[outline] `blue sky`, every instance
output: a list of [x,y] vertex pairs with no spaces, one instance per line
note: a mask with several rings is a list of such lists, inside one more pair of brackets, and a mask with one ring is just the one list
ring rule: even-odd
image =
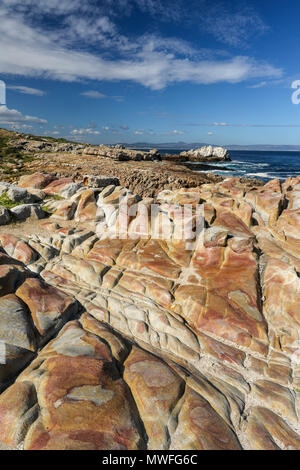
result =
[[292,103],[292,83],[300,78],[299,49],[299,24],[300,5],[297,0],[248,1],[238,0],[104,0],[0,0],[0,77],[7,85],[7,105],[0,105],[0,126],[41,135],[49,135],[94,143],[135,142],[205,142],[218,145],[241,144],[300,144],[300,106]]

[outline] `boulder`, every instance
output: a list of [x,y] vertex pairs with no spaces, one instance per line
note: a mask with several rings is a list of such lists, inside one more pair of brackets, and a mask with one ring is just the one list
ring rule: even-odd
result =
[[42,189],[49,185],[51,182],[55,180],[55,176],[49,174],[45,174],[37,172],[29,175],[25,175],[20,177],[18,185],[19,187],[29,189],[29,188],[36,189]]
[[44,212],[39,204],[25,204],[14,207],[10,211],[17,220],[23,221],[29,218],[38,219],[46,218],[45,217],[45,212]]
[[26,189],[17,187],[12,185],[11,186],[7,191],[7,195],[12,201],[17,202],[21,202],[27,204],[34,203],[40,200],[39,197],[38,197],[33,194],[29,193]]
[[181,157],[188,160],[193,162],[208,161],[231,161],[228,150],[222,147],[205,146],[200,148],[194,150],[194,149],[181,153],[180,156]]
[[9,212],[4,206],[0,206],[0,225],[6,225],[10,223],[10,217]]
[[23,300],[30,310],[34,324],[41,336],[58,329],[73,315],[77,312],[78,308],[76,301],[71,297],[53,287],[46,284],[42,281],[38,279],[31,278],[26,280],[18,289],[16,293],[19,298]]

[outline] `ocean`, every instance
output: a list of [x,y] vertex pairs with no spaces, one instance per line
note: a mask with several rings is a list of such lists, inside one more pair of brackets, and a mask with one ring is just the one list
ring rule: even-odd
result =
[[[224,176],[240,176],[256,178],[266,181],[277,178],[283,180],[290,176],[293,177],[300,174],[300,152],[272,151],[243,151],[233,150],[229,151],[232,162],[213,162],[210,164],[216,168],[212,170],[206,170],[206,172],[217,174]],[[182,150],[165,149],[161,153],[179,154]],[[199,171],[199,163],[197,163],[197,171]]]

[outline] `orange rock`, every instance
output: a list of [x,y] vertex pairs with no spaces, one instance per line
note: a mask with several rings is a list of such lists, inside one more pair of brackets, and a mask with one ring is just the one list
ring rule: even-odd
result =
[[29,307],[35,325],[40,334],[44,335],[49,332],[61,327],[69,318],[73,314],[77,312],[77,305],[73,298],[67,295],[53,287],[47,285],[38,279],[27,279],[16,292],[17,296],[21,298]]
[[174,433],[171,437],[171,441],[170,450],[240,450],[241,446],[235,434],[225,422],[213,409],[207,401],[189,387],[187,387],[182,399],[178,406],[174,411],[177,416],[178,424]]
[[169,436],[168,424],[171,416],[171,411],[180,398],[183,382],[165,363],[148,353],[134,346],[124,365],[125,367],[124,378],[130,387],[132,393],[136,403],[148,437],[148,450],[154,450],[167,449],[169,444],[168,440]]

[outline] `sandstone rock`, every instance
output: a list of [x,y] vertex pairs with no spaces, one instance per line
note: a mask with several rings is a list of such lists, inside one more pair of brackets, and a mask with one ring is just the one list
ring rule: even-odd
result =
[[81,183],[69,183],[71,184],[67,184],[64,188],[60,190],[60,196],[67,199],[71,197],[79,191],[83,186],[83,184]]
[[19,179],[18,187],[25,188],[43,189],[51,183],[56,178],[52,175],[48,174],[37,173],[23,176]]
[[81,222],[90,221],[88,220],[96,221],[97,219],[96,214],[97,216],[97,206],[95,197],[94,192],[90,190],[87,190],[82,193],[76,212],[75,217],[75,221]]
[[131,352],[125,363],[125,368],[124,379],[129,384],[134,398],[137,404],[148,438],[148,450],[168,449],[169,444],[169,435],[168,426],[171,415],[170,413],[180,398],[183,385],[182,380],[165,364],[153,356],[139,349],[134,347]]
[[177,415],[178,425],[172,437],[170,449],[175,450],[240,450],[241,446],[236,436],[229,427],[211,407],[207,401],[189,387],[187,387],[183,397],[177,408],[173,413]]
[[23,440],[30,426],[36,419],[38,412],[38,408],[34,386],[28,382],[15,383],[10,389],[9,389],[0,396],[0,441],[15,449]]
[[8,211],[4,206],[0,206],[0,225],[6,225],[10,223],[10,216]]
[[198,149],[188,151],[180,153],[180,157],[184,157],[191,161],[195,162],[200,161],[230,161],[229,153],[225,148],[219,147],[205,146]]
[[[168,185],[157,199],[141,198],[122,186],[92,187],[100,185],[95,176],[79,191],[66,199],[53,198],[46,206],[63,215],[61,225],[49,221],[38,226],[37,233],[27,233],[24,239],[11,234],[0,234],[0,362],[6,362],[0,365],[0,444],[11,447],[23,446],[27,449],[168,449],[172,450],[227,449],[300,449],[299,423],[300,401],[299,317],[300,227],[298,206],[300,177],[282,183],[274,181],[260,187],[243,183],[237,178],[229,178],[218,183],[172,190]],[[192,227],[188,244],[180,238],[182,210],[187,203],[191,209],[188,219]],[[63,179],[55,182],[49,194],[61,194],[72,183]],[[170,230],[170,237],[163,239],[157,230],[147,233],[150,225],[156,229],[165,224]],[[197,207],[200,206],[205,230],[196,232]],[[128,223],[128,238],[117,237],[122,227],[120,216]],[[75,219],[63,220],[74,204],[77,208]],[[148,211],[155,201],[159,207],[152,220]],[[123,202],[132,212],[124,213]],[[126,150],[111,148],[114,153]]]
[[40,199],[34,195],[29,193],[26,189],[21,188],[11,185],[7,192],[7,196],[13,201],[18,202],[22,202],[28,204],[37,202]]
[[44,192],[48,195],[60,195],[60,192],[66,189],[69,185],[73,183],[73,179],[71,178],[63,178],[53,181],[43,188]]
[[54,211],[52,215],[53,218],[63,220],[71,220],[74,216],[76,209],[77,205],[75,202],[71,201],[67,201],[60,204],[59,203],[57,210]]
[[40,219],[45,218],[45,214],[40,205],[38,204],[25,204],[14,207],[10,211],[14,217],[21,221],[23,221],[29,218],[38,219]]
[[13,294],[9,294],[0,298],[0,341],[14,346],[33,351],[34,349],[34,335],[29,314],[26,307],[20,299]]
[[55,287],[48,286],[38,279],[27,279],[16,292],[17,296],[29,307],[35,326],[41,335],[51,332],[60,328],[71,316],[77,312],[77,305],[71,297],[59,291]]
[[[73,450],[85,449],[96,450],[135,450],[141,445],[141,438],[137,425],[134,421],[132,403],[125,383],[119,376],[114,364],[108,347],[94,335],[86,332],[75,322],[68,324],[58,337],[45,348],[41,356],[36,362],[35,367],[40,367],[39,378],[30,367],[22,373],[18,380],[17,386],[35,380],[38,401],[43,404],[43,413],[39,413],[39,417],[30,428],[25,439],[25,449],[30,450],[62,449]],[[15,420],[19,419],[23,409],[12,406]],[[7,393],[12,394],[10,388]],[[2,430],[0,425],[0,439]]]
[[25,264],[29,264],[36,260],[38,256],[36,252],[24,241],[14,236],[7,233],[0,235],[0,242],[3,248],[7,254],[15,259],[24,263]]
[[84,186],[89,187],[96,188],[100,188],[112,185],[117,186],[121,185],[120,184],[119,179],[110,177],[102,176],[85,175],[83,181]]

